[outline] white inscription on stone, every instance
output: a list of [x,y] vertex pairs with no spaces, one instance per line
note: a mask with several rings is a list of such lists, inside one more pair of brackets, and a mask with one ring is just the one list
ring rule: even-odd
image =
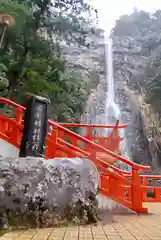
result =
[[34,127],[32,139],[33,143],[32,148],[32,150],[36,150],[37,151],[39,146],[39,142],[41,139],[41,135],[40,137],[41,131],[42,122],[41,118],[43,110],[43,106],[42,105],[38,105],[37,107],[36,105],[35,113],[36,111],[33,125]]

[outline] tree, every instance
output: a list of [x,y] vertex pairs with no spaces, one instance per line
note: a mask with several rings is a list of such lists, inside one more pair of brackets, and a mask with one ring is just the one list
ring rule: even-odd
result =
[[[22,104],[24,91],[30,92],[51,98],[55,107],[54,116],[58,119],[68,119],[65,112],[73,118],[75,109],[82,109],[82,98],[85,99],[85,97],[81,97],[84,92],[81,88],[83,84],[69,76],[68,65],[61,54],[59,43],[63,40],[68,44],[82,44],[86,46],[85,38],[89,30],[93,31],[90,18],[85,18],[83,14],[92,12],[92,7],[80,1],[68,1],[58,1],[44,0],[0,0],[0,12],[5,12],[11,14],[15,19],[15,25],[7,30],[2,49],[0,59],[5,69],[7,84],[3,86],[3,92],[7,92],[6,97],[11,98]],[[63,103],[60,108],[61,101],[67,102],[64,107]],[[72,105],[74,101],[75,98],[77,105]]]
[[20,0],[17,2],[25,4],[33,11],[33,18],[30,24],[35,27],[36,30],[43,34],[45,33],[47,37],[54,38],[54,40],[65,41],[69,44],[77,42],[79,44],[86,45],[86,38],[90,33],[94,31],[93,27],[93,18],[92,18],[94,11],[97,17],[97,11],[90,5],[84,2],[84,0],[54,0],[56,1],[48,0]]
[[0,96],[5,96],[6,95],[6,91],[9,83],[8,84],[8,80],[6,74],[7,68],[3,65],[5,64],[0,64]]

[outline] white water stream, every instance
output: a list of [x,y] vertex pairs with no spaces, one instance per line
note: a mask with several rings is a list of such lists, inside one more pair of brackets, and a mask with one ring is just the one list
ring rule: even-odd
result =
[[[113,71],[113,47],[112,40],[106,33],[104,38],[105,40],[105,50],[106,70],[106,78],[108,87],[108,91],[106,95],[105,120],[105,124],[115,125],[117,120],[119,120],[121,125],[122,123],[123,125],[122,120],[121,113],[119,107],[115,102],[115,85]],[[120,145],[123,156],[127,158],[129,157],[127,146],[126,142],[125,131],[124,129],[120,129],[120,137],[124,138],[124,140]],[[122,166],[125,170],[130,171],[131,169],[127,166]]]

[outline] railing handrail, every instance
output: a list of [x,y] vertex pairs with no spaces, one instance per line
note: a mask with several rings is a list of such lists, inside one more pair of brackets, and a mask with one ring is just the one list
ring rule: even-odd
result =
[[22,113],[25,109],[26,108],[22,106],[12,101],[13,100],[6,99],[2,97],[0,97],[0,103],[4,103],[5,104],[10,105],[15,108],[15,109],[21,111]]
[[161,178],[161,175],[140,175],[140,177],[145,178],[159,179]]
[[90,124],[90,125],[82,123],[79,124],[75,123],[60,123],[61,126],[66,127],[84,127],[99,128],[113,128],[111,129],[116,128],[118,129],[123,128],[127,128],[127,124],[121,125],[115,126],[117,125],[111,125],[97,124]]
[[87,139],[82,136],[78,135],[75,133],[66,128],[65,128],[59,124],[54,122],[50,120],[48,120],[49,125],[53,126],[54,127],[56,126],[58,128],[75,137],[79,140],[84,142],[95,147],[96,148],[97,148],[105,152],[111,156],[133,167],[135,168],[133,169],[148,170],[151,168],[149,166],[145,166],[137,164],[121,156],[116,154],[105,148]]

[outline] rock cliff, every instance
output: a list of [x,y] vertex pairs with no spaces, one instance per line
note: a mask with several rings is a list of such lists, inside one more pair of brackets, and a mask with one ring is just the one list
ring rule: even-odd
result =
[[[139,34],[130,32],[123,34],[118,31],[120,22],[122,21],[121,26],[127,25],[121,20],[117,24],[112,34],[113,42],[114,80],[115,78],[116,102],[120,106],[122,123],[127,123],[129,128],[125,130],[126,141],[129,157],[134,161],[138,163],[151,165],[154,172],[158,171],[161,161],[161,152],[160,123],[158,115],[151,105],[147,100],[146,81],[145,70],[150,60],[152,55],[157,49],[160,42],[160,35],[156,33],[154,29]],[[82,118],[82,121],[90,123],[97,117],[97,122],[102,123],[104,122],[104,118],[105,102],[108,95],[107,83],[105,75],[105,53],[103,33],[100,29],[93,38],[94,45],[89,49],[76,48],[77,50],[70,48],[70,52],[66,49],[64,52],[69,59],[72,67],[81,69],[81,73],[87,75],[91,85],[90,92]],[[140,15],[138,14],[147,15],[143,12],[134,14],[137,16],[127,16],[128,22],[130,18],[139,19]],[[137,31],[143,28],[147,28],[144,26]],[[134,28],[133,24],[130,28]],[[150,19],[149,14],[147,19]]]

